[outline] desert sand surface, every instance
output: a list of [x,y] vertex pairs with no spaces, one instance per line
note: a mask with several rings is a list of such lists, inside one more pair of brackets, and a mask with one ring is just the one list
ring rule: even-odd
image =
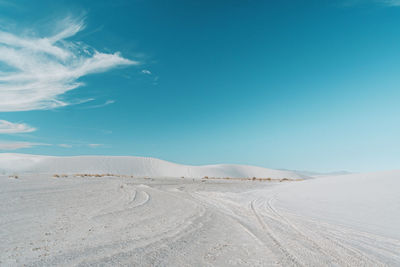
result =
[[155,158],[147,157],[119,156],[79,156],[65,157],[47,156],[24,154],[0,153],[0,174],[13,173],[28,173],[35,174],[39,173],[56,174],[104,174],[127,175],[137,177],[151,177],[153,178],[164,177],[174,178],[172,177],[202,178],[206,176],[218,178],[250,178],[254,177],[265,178],[282,178],[301,179],[310,178],[309,176],[295,171],[270,169],[261,167],[244,165],[226,164],[195,166],[178,164]]
[[49,174],[27,173],[0,176],[0,266],[7,266],[400,266],[399,195],[398,190],[400,171],[367,174],[355,174],[298,181],[256,181],[240,179],[222,179],[109,176],[95,177],[81,177],[70,175],[55,177]]

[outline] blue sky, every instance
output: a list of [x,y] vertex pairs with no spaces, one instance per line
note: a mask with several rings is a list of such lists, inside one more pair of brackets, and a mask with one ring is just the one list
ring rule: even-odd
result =
[[246,0],[216,1],[185,0],[173,1],[16,1],[0,0],[0,151],[52,155],[124,155],[149,156],[186,164],[240,163],[276,168],[328,171],[336,170],[367,171],[399,168],[400,152],[400,74],[400,1],[359,0],[343,1],[268,1]]

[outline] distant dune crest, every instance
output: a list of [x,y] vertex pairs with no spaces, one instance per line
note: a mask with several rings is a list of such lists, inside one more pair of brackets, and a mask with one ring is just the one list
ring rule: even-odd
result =
[[139,177],[184,177],[188,178],[217,177],[246,178],[252,177],[265,178],[282,178],[301,179],[308,178],[308,176],[291,171],[271,169],[253,166],[225,164],[197,166],[182,165],[154,158],[144,157],[120,156],[85,156],[63,157],[44,156],[23,154],[4,153],[0,155],[0,173],[6,174],[13,173],[63,173],[67,174],[82,173],[111,173],[116,174],[131,175]]

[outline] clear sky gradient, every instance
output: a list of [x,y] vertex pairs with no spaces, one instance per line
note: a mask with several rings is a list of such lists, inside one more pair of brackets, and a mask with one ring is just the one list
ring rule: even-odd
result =
[[14,1],[0,0],[0,151],[52,155],[127,155],[155,157],[184,164],[240,163],[275,168],[327,171],[341,170],[368,171],[400,168],[400,1],[264,1],[250,0],[208,1],[201,0],[143,1]]

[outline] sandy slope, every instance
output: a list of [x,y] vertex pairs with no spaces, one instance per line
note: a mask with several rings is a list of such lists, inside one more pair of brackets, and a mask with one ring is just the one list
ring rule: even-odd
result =
[[253,166],[239,165],[218,165],[196,166],[181,165],[154,158],[140,157],[114,156],[86,156],[64,157],[56,157],[32,155],[2,153],[0,156],[0,173],[45,173],[57,174],[90,173],[92,174],[97,173],[102,174],[109,173],[114,174],[133,175],[137,177],[174,177],[203,178],[204,176],[215,177],[231,177],[238,178],[242,177],[283,178],[307,178],[307,176],[288,171],[270,169]]
[[178,178],[122,178],[118,177],[84,178],[71,177],[53,178],[48,174],[23,174],[17,179],[0,175],[0,266],[219,266],[400,266],[399,205],[399,193],[400,171],[322,178],[298,182],[272,182],[186,179]]
[[278,207],[291,212],[318,219],[352,227],[365,231],[394,238],[400,239],[400,170],[398,171],[392,171],[336,176],[310,180],[295,184],[289,186],[280,190],[276,197]]

